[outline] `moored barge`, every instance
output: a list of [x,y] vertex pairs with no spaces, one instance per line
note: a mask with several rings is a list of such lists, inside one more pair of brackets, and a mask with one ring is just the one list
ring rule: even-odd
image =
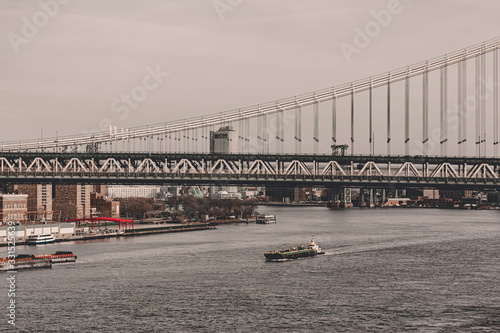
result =
[[26,269],[43,268],[51,268],[52,264],[51,260],[47,259],[37,259],[30,256],[26,256],[20,255],[14,259],[2,258],[0,260],[0,271],[5,271]]
[[34,255],[34,258],[39,259],[47,259],[51,260],[52,263],[69,262],[75,262],[77,258],[78,257],[71,252],[69,251],[58,251],[52,254],[48,254]]
[[26,254],[21,254],[17,255],[13,260],[8,257],[0,258],[0,271],[16,270],[20,269],[43,268],[51,268],[53,263],[71,262],[75,262],[78,257],[71,252],[67,251],[58,251],[52,254],[42,254],[38,255]]

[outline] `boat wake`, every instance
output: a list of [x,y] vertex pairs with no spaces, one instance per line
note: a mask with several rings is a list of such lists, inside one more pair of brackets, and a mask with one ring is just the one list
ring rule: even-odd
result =
[[325,256],[347,254],[371,251],[385,250],[387,249],[411,246],[415,246],[427,244],[432,243],[437,243],[453,241],[469,238],[465,234],[458,237],[441,237],[416,239],[411,239],[388,241],[384,242],[367,244],[357,245],[348,245],[338,248],[325,249]]

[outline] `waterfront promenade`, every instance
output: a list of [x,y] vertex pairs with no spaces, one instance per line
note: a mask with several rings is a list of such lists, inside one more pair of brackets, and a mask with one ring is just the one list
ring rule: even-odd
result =
[[[126,230],[110,229],[95,229],[88,233],[82,234],[76,234],[68,236],[59,237],[55,237],[55,242],[85,241],[92,240],[112,238],[129,237],[143,235],[148,235],[164,233],[182,232],[202,230],[209,230],[217,228],[214,223],[200,223],[198,224],[188,224],[184,225],[174,224],[163,225],[149,224],[138,225],[138,228]],[[26,245],[27,243],[25,239],[16,240],[16,245]],[[0,245],[4,247],[8,245],[8,242],[2,241]]]

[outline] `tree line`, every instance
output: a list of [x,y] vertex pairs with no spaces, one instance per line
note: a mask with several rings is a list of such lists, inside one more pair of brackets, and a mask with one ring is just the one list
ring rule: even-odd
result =
[[122,217],[139,218],[143,218],[149,212],[157,210],[165,211],[167,207],[172,218],[179,220],[190,219],[201,219],[205,216],[213,217],[219,219],[226,219],[232,216],[238,216],[243,218],[247,218],[256,214],[257,200],[223,199],[216,199],[208,197],[204,198],[197,198],[190,196],[173,196],[162,202],[149,198],[143,198],[135,197],[119,199],[120,203],[120,209]]

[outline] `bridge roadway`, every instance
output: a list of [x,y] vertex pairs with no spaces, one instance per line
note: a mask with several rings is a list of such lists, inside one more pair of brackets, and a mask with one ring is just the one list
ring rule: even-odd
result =
[[115,152],[87,153],[1,152],[0,157],[0,183],[83,183],[122,184],[249,185],[281,186],[385,188],[417,188],[428,187],[452,189],[500,189],[500,158],[472,157],[380,155],[348,155],[344,156],[301,154],[225,154],[139,153]]

